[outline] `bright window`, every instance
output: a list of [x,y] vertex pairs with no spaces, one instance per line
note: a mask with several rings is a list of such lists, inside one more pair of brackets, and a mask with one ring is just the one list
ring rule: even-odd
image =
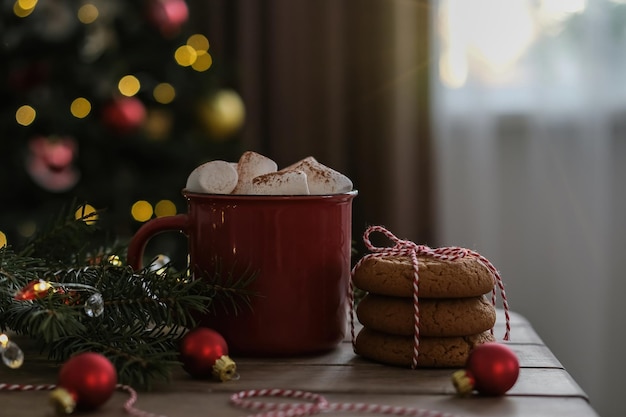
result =
[[439,0],[435,19],[436,35],[435,51],[437,83],[441,97],[449,111],[463,111],[471,100],[466,96],[478,89],[481,96],[477,98],[483,108],[498,112],[517,111],[530,107],[541,106],[545,111],[561,112],[576,111],[590,100],[601,102],[608,106],[626,108],[626,83],[623,78],[626,71],[626,0],[595,1],[583,0]]

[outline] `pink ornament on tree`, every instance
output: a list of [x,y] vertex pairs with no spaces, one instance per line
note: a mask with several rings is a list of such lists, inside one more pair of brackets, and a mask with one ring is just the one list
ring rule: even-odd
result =
[[172,37],[178,33],[184,23],[188,20],[189,14],[187,3],[183,0],[153,0],[149,3],[148,10],[149,20],[158,28],[165,37]]
[[26,162],[26,167],[28,172],[34,181],[44,188],[51,191],[60,192],[66,191],[72,187],[78,182],[79,176],[78,170],[74,167],[73,163],[77,154],[78,145],[74,139],[70,137],[50,137],[38,136],[29,140],[29,152]]

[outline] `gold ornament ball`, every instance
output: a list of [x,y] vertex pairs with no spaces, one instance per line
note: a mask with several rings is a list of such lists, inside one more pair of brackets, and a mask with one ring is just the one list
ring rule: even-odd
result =
[[224,140],[229,138],[235,134],[243,125],[245,118],[245,106],[242,99],[238,93],[233,90],[226,89],[218,92],[202,103],[199,111],[201,120],[212,138],[216,140]]

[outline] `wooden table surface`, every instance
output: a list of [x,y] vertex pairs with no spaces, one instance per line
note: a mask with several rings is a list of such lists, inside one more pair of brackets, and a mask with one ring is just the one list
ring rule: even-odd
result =
[[[241,391],[278,388],[303,390],[321,395],[331,403],[357,403],[378,404],[425,409],[458,416],[553,416],[581,417],[597,416],[585,394],[522,316],[512,313],[511,341],[507,343],[518,355],[521,367],[518,382],[504,397],[482,397],[477,395],[462,397],[457,396],[450,377],[454,369],[424,369],[414,370],[377,364],[354,355],[350,341],[346,340],[336,350],[320,356],[281,359],[233,358],[237,363],[240,380],[224,382],[191,380],[182,370],[176,373],[172,381],[149,392],[140,392],[135,407],[145,412],[172,417],[244,416],[260,413],[236,407],[229,402],[230,395]],[[0,417],[53,416],[46,391],[0,391]],[[26,361],[21,368],[14,370],[0,366],[0,383],[19,384],[50,384],[55,382],[58,368],[45,360],[37,358],[26,349]],[[120,416],[127,415],[122,408],[129,397],[128,392],[116,391],[111,399],[96,411],[77,414],[97,417]],[[340,411],[326,411],[323,416],[380,415]],[[504,320],[500,311],[495,333],[500,341],[503,333]],[[288,399],[273,398],[271,402],[294,402]],[[429,417],[439,416],[433,412]]]

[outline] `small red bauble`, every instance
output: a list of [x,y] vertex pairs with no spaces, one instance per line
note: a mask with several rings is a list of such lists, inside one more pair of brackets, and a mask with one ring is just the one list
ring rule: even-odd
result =
[[123,134],[128,134],[133,132],[139,128],[143,124],[146,117],[146,110],[144,105],[140,99],[134,97],[119,97],[111,101],[104,107],[102,117],[105,124],[118,133]]
[[519,373],[519,362],[517,357],[513,351],[507,346],[500,343],[492,342],[476,346],[470,353],[466,365],[466,369],[455,372],[452,377],[453,383],[460,394],[468,394],[475,390],[484,395],[502,395],[508,391],[516,383]]
[[86,351],[69,359],[62,367],[58,376],[57,388],[51,394],[51,401],[56,407],[58,412],[67,414],[72,413],[74,409],[85,410],[92,410],[102,405],[112,396],[117,384],[117,373],[112,363],[103,355]]
[[205,378],[213,375],[223,382],[232,379],[236,376],[236,365],[234,361],[228,357],[228,347],[224,338],[217,332],[209,328],[199,327],[188,332],[182,339],[180,345],[180,358],[183,365],[183,369],[191,376],[197,378]]

